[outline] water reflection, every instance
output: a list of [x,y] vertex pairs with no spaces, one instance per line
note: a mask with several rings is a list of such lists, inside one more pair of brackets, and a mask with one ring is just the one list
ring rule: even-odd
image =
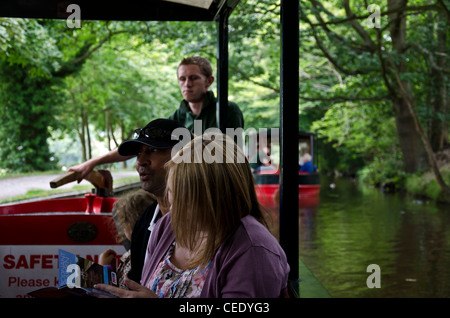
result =
[[[399,194],[385,194],[375,189],[359,187],[354,183],[344,180],[328,180],[323,178],[319,205],[315,207],[301,208],[299,212],[300,240],[300,257],[327,289],[333,297],[450,297],[450,241],[449,237],[450,215],[450,207],[416,199]],[[367,288],[366,280],[370,274],[366,270],[369,264],[378,264],[381,269],[381,288]],[[331,183],[335,184],[334,188],[329,187]]]

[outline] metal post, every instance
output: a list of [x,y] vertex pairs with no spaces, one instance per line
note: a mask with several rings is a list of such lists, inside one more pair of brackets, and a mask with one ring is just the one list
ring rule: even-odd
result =
[[217,99],[218,103],[217,114],[217,123],[222,132],[225,133],[227,125],[228,91],[228,18],[230,13],[228,8],[223,8],[219,18],[218,25],[218,43],[217,70],[217,78],[218,94]]
[[281,9],[280,13],[281,27],[281,86],[280,103],[281,159],[280,182],[280,243],[286,253],[288,262],[290,266],[290,271],[289,280],[298,293],[299,264],[299,221],[298,217],[299,213],[298,195],[298,165],[299,159],[298,148],[299,118],[298,114],[299,110],[299,0],[281,0]]

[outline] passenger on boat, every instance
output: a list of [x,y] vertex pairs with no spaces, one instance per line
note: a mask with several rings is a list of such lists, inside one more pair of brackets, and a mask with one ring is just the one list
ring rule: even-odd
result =
[[180,141],[176,140],[172,140],[172,135],[175,129],[181,128],[186,129],[176,121],[165,119],[157,119],[152,121],[142,129],[138,129],[135,139],[126,141],[121,144],[118,149],[119,153],[124,156],[137,155],[136,165],[136,169],[139,174],[141,183],[141,188],[151,193],[156,197],[156,201],[145,209],[141,217],[137,220],[132,232],[130,249],[131,251],[131,269],[127,276],[136,282],[140,282],[142,269],[146,255],[147,247],[150,235],[156,223],[162,215],[168,212],[169,208],[164,197],[164,193],[166,186],[166,177],[167,173],[164,166],[171,158],[172,148]]
[[[100,284],[95,287],[120,297],[242,297],[251,298],[278,297],[286,295],[289,269],[285,253],[274,236],[267,230],[266,221],[257,199],[253,178],[248,161],[240,162],[236,158],[244,158],[243,152],[225,135],[216,136],[214,140],[209,137],[198,136],[181,150],[166,165],[168,169],[167,196],[171,206],[171,212],[167,213],[156,225],[150,240],[148,254],[143,271],[141,285],[130,281],[130,291],[108,285]],[[205,156],[205,148],[214,149],[216,153],[223,153],[223,164],[212,160],[204,160],[200,163],[194,162],[194,157]],[[184,160],[186,152],[191,162]]]
[[[270,147],[266,146],[264,146],[261,150],[257,151],[256,155],[252,156],[249,160],[251,169],[255,173],[259,173],[263,171],[272,171],[276,172],[277,168],[277,167],[273,165],[271,159],[270,154]],[[258,144],[258,148],[259,150],[259,146]]]
[[313,165],[311,156],[309,153],[305,153],[302,157],[302,164],[299,171],[302,172],[312,173],[317,171],[317,166]]
[[[131,241],[131,235],[135,224],[142,214],[144,210],[156,201],[156,197],[152,194],[142,189],[137,190],[129,193],[126,196],[122,197],[114,204],[113,215],[118,233],[117,240],[120,244],[125,241]],[[124,280],[127,276],[131,268],[131,250],[128,249],[121,257],[119,265],[116,270],[116,257],[117,253],[112,249],[108,249],[99,256],[99,264],[111,267],[116,272],[118,280],[119,287],[127,289]]]
[[[201,120],[202,126],[202,134],[206,129],[217,127],[216,112],[217,105],[217,100],[209,89],[214,80],[211,64],[208,60],[198,56],[194,56],[183,59],[180,63],[177,69],[177,77],[180,89],[184,99],[181,102],[178,109],[168,117],[168,118],[179,122],[194,134],[194,120]],[[134,155],[126,156],[120,154],[116,148],[104,155],[95,157],[80,164],[70,167],[68,171],[75,171],[80,173],[78,183],[93,170],[98,165],[124,161],[134,157]],[[242,113],[237,104],[228,101],[227,116],[227,128],[244,128],[244,121]]]

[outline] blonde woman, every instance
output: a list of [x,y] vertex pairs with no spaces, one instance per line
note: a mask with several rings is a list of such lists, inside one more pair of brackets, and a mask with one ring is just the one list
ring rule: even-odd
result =
[[131,281],[129,286],[134,291],[118,291],[114,287],[102,285],[100,288],[121,297],[211,297],[215,298],[230,297],[278,297],[286,295],[289,268],[285,254],[278,242],[268,230],[254,190],[254,183],[249,164],[242,152],[231,139],[221,134],[213,134],[196,137],[173,157],[166,165],[168,169],[167,194],[172,210],[161,218],[152,233],[148,248],[148,256],[143,268],[141,286]]

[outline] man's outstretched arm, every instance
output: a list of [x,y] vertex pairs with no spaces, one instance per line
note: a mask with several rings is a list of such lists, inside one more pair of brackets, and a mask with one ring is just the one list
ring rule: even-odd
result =
[[74,171],[80,173],[79,177],[77,181],[80,182],[98,165],[118,162],[125,161],[135,156],[123,156],[118,153],[118,147],[117,149],[112,150],[106,154],[88,160],[78,165],[73,166],[68,169],[68,171]]

